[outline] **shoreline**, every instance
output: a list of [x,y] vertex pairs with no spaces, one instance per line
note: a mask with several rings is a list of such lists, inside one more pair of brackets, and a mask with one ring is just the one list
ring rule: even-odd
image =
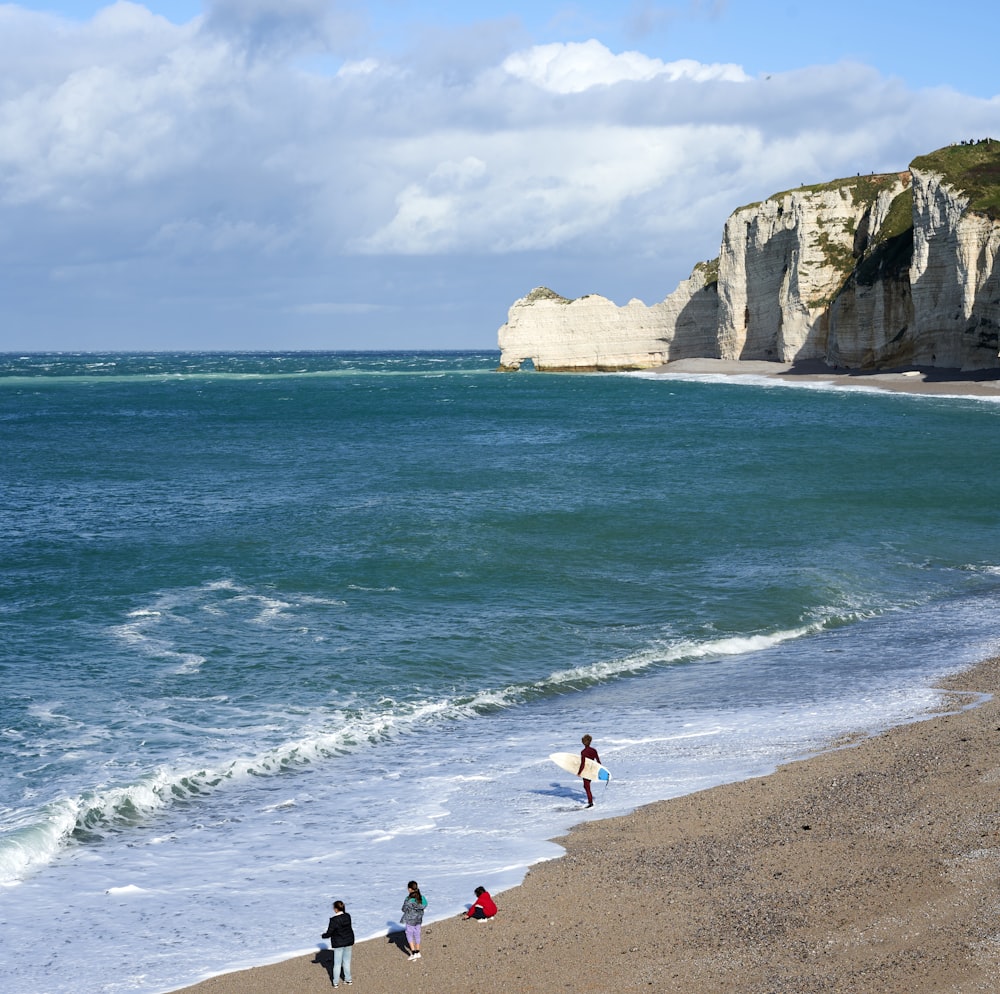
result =
[[865,388],[917,394],[1000,398],[1000,368],[965,372],[960,370],[925,367],[880,371],[864,371],[833,368],[817,361],[786,363],[757,360],[730,360],[699,358],[675,360],[650,371],[657,375],[692,375],[751,376],[771,378],[792,383],[823,383],[845,388]]
[[[386,992],[408,989],[446,994],[500,991],[529,994],[623,990],[710,994],[738,990],[743,994],[876,994],[992,991],[1000,959],[1000,813],[994,797],[1000,774],[1000,658],[993,658],[940,682],[960,710],[941,712],[779,767],[774,773],[647,805],[626,815],[580,824],[557,841],[566,854],[531,867],[521,884],[498,895],[499,915],[486,925],[449,918],[425,925],[422,960],[410,964],[391,934],[359,943],[354,953],[354,990]],[[285,961],[214,977],[182,989],[187,994],[294,994],[331,989],[323,954],[311,952]],[[316,945],[325,922],[318,907]]]

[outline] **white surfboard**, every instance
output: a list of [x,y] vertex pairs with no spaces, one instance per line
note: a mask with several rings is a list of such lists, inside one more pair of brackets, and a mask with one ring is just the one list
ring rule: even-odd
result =
[[[558,752],[550,754],[549,758],[560,767],[575,775],[580,768],[580,754]],[[592,780],[609,781],[611,777],[610,771],[602,765],[591,759],[587,759],[584,763],[582,778]]]

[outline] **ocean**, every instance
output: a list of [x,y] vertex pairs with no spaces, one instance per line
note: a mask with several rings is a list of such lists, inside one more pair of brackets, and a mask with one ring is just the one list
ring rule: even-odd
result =
[[[579,822],[768,771],[838,740],[914,719],[943,702],[936,681],[998,651],[1000,584],[1000,403],[980,398],[921,396],[749,378],[497,373],[498,353],[0,354],[0,988],[7,994],[159,994],[222,972],[317,950],[333,899],[344,899],[360,939],[397,927],[407,881],[416,878],[429,900],[426,922],[462,912],[480,884],[499,896],[560,849],[552,840]],[[587,811],[579,782],[547,760],[552,751],[578,751],[587,732],[613,776]]]

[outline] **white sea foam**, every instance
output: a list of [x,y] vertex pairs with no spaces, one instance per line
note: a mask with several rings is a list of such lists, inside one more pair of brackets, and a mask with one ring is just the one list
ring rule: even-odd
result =
[[75,805],[67,801],[48,805],[39,813],[28,812],[12,813],[5,817],[6,824],[13,827],[6,830],[0,838],[0,884],[10,885],[25,880],[38,866],[48,863],[65,844],[76,827],[77,813]]
[[722,384],[770,389],[790,389],[828,393],[836,392],[874,394],[887,397],[912,398],[923,400],[971,401],[992,404],[1000,403],[1000,394],[976,394],[899,390],[854,378],[846,378],[842,380],[808,379],[735,371],[731,373],[693,372],[669,372],[634,371],[618,374],[611,374],[664,382],[692,382],[718,385]]
[[236,598],[236,601],[250,604],[255,608],[257,613],[250,619],[250,623],[266,626],[272,624],[283,616],[293,605],[289,602],[256,594],[247,594]]
[[557,671],[544,680],[536,683],[537,687],[575,686],[583,682],[587,683],[607,680],[621,675],[640,672],[654,666],[704,658],[742,655],[758,652],[822,629],[823,623],[791,630],[752,636],[734,636],[711,639],[701,642],[685,639],[665,644],[615,660],[605,660],[585,666]]
[[111,896],[129,896],[147,893],[145,889],[132,884],[109,888],[105,893]]

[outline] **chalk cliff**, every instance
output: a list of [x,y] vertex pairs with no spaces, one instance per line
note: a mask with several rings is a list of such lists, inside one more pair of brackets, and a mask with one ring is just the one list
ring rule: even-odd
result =
[[820,360],[830,365],[861,369],[911,365],[972,369],[999,367],[1000,291],[1000,142],[988,140],[943,149],[914,161],[906,172],[852,178],[786,192],[733,212],[725,225],[719,259],[697,265],[690,277],[660,303],[648,306],[634,299],[622,308],[598,294],[570,300],[539,287],[511,306],[506,324],[498,331],[502,368],[514,370],[527,360],[545,372],[646,369],[683,357],[787,361]]
[[707,280],[703,266],[662,302],[648,306],[634,299],[622,308],[598,294],[569,300],[546,288],[536,288],[510,308],[508,320],[500,332],[501,362],[506,369],[516,369],[529,357],[538,371],[608,371],[650,368],[678,358],[716,356],[714,328],[717,311],[716,282]]

